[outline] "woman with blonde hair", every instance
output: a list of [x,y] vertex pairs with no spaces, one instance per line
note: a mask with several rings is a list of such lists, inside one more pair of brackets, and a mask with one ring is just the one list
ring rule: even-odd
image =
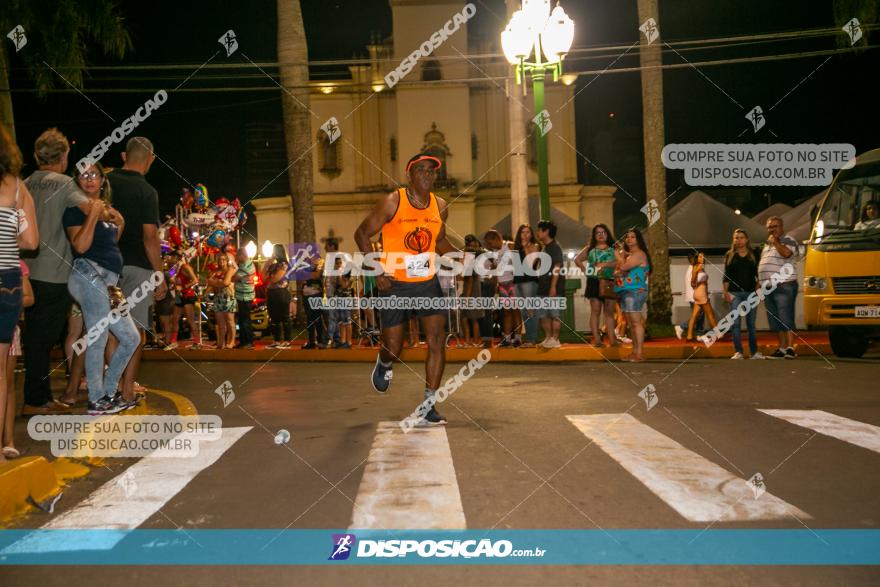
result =
[[236,332],[235,325],[236,302],[234,296],[234,286],[232,279],[237,269],[231,263],[228,255],[224,253],[218,257],[218,267],[208,279],[207,284],[214,293],[214,314],[215,318],[217,349],[234,349]]
[[[723,283],[725,300],[730,303],[733,309],[737,309],[758,289],[758,258],[751,247],[748,235],[743,229],[736,229],[733,234],[731,248],[724,256],[724,272]],[[755,325],[756,317],[756,306],[749,308],[745,315],[748,333],[748,337],[751,359],[764,359],[763,355],[758,351]],[[731,330],[736,353],[730,358],[737,360],[744,358],[741,337],[741,315],[737,314]]]
[[694,334],[694,329],[698,313],[702,310],[711,328],[714,329],[717,324],[709,299],[708,282],[708,275],[705,269],[705,255],[701,252],[696,253],[692,267],[691,285],[694,291],[694,304],[688,324],[687,341],[696,341]]

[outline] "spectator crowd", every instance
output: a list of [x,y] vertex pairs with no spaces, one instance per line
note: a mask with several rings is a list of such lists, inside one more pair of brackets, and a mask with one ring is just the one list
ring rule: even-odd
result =
[[[18,456],[12,432],[16,408],[14,377],[18,356],[24,367],[23,416],[70,413],[82,402],[89,415],[113,414],[138,406],[145,394],[137,379],[144,344],[170,351],[180,348],[253,349],[258,342],[254,327],[273,338],[265,348],[287,350],[300,338],[293,320],[302,311],[305,324],[303,349],[351,348],[353,344],[379,344],[380,314],[368,306],[358,309],[325,309],[315,302],[334,298],[372,298],[379,295],[375,277],[343,270],[338,239],[326,238],[323,255],[314,249],[292,261],[284,245],[276,245],[268,259],[256,259],[245,249],[224,246],[194,266],[190,251],[168,247],[162,237],[158,193],[145,178],[156,158],[152,142],[143,136],[127,140],[120,167],[111,170],[95,162],[68,175],[70,144],[58,129],[45,130],[34,143],[35,171],[22,180],[23,155],[0,125],[0,427],[3,450],[0,461]],[[439,276],[445,298],[492,298],[497,308],[449,309],[447,344],[462,347],[559,348],[561,337],[575,325],[563,323],[561,310],[548,306],[516,307],[514,299],[566,298],[565,258],[553,221],[541,220],[536,226],[520,225],[512,239],[494,230],[464,237],[465,252],[490,260],[490,271]],[[794,358],[794,307],[798,286],[796,271],[790,271],[798,256],[797,243],[786,235],[780,217],[767,220],[768,235],[761,250],[754,248],[744,230],[735,231],[722,267],[710,267],[703,252],[693,252],[683,285],[691,310],[688,321],[674,326],[677,336],[692,341],[718,327],[708,288],[710,270],[722,273],[723,299],[734,308],[744,307],[750,359],[761,359],[755,332],[756,309],[748,298],[772,280],[774,285],[764,299],[770,326],[780,341],[771,358]],[[608,226],[599,223],[572,262],[586,278],[583,292],[589,303],[591,343],[595,348],[633,345],[625,361],[644,361],[646,309],[653,268],[650,253],[641,232],[633,227],[617,242]],[[62,340],[68,383],[57,399],[51,388],[52,350]],[[739,316],[731,327],[736,359],[745,358]],[[408,330],[409,346],[421,345],[418,320],[411,319]],[[548,261],[539,272],[536,253]],[[534,271],[513,271],[529,264]],[[381,239],[372,245],[381,253]]]

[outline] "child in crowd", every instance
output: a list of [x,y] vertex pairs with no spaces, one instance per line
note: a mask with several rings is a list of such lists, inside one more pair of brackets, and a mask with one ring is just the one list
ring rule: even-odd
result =
[[[339,333],[340,343],[334,348],[347,349],[351,349],[352,333],[352,310],[348,309],[339,308],[335,310]],[[354,289],[350,272],[346,272],[339,275],[335,278],[334,296],[338,298],[354,298]],[[342,264],[342,259],[337,258],[336,263],[336,268],[341,270]]]

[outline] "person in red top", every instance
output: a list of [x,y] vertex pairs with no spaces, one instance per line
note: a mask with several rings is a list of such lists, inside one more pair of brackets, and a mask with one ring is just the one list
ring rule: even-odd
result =
[[[373,251],[370,239],[381,231],[382,236],[385,273],[376,277],[380,297],[417,298],[443,298],[436,270],[436,255],[459,251],[446,239],[445,222],[448,214],[447,203],[431,192],[441,160],[423,153],[410,158],[406,168],[409,184],[383,197],[356,230],[355,239],[360,250],[366,255]],[[392,376],[392,362],[399,357],[403,343],[403,326],[412,314],[420,318],[428,347],[428,356],[425,367],[426,377],[425,400],[431,400],[431,408],[424,416],[421,425],[440,425],[447,421],[439,415],[433,402],[436,391],[440,386],[445,363],[445,332],[446,310],[438,307],[415,309],[380,309],[380,320],[382,329],[381,348],[372,375],[372,385],[379,394],[388,390]]]
[[185,315],[190,329],[194,345],[200,345],[200,334],[195,317],[195,304],[197,296],[194,286],[198,285],[198,278],[182,251],[175,250],[169,253],[169,263],[174,263],[174,273],[173,280],[176,292],[175,306],[173,311],[172,324],[169,343],[164,350],[172,350],[178,347],[178,332],[181,315]]

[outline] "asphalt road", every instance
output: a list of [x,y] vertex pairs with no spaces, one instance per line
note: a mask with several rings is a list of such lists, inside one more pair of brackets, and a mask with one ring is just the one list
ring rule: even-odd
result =
[[[415,518],[410,527],[456,527],[456,509],[468,529],[809,528],[880,528],[880,453],[857,443],[872,440],[871,430],[843,439],[814,430],[834,423],[880,425],[878,361],[811,360],[742,362],[719,360],[636,364],[582,363],[520,365],[489,363],[438,407],[449,420],[443,435],[430,437],[442,450],[436,466],[403,466],[385,475],[421,484],[460,499],[407,510]],[[362,364],[248,363],[145,363],[140,379],[145,385],[174,391],[192,400],[200,414],[219,414],[225,428],[253,427],[138,526],[145,529],[299,528],[350,528],[361,506],[381,518],[389,490],[369,484],[379,479],[370,447],[377,448],[379,422],[396,422],[413,411],[422,399],[421,364],[397,365],[390,393],[380,397],[369,385],[370,366]],[[0,568],[6,585],[90,583],[141,585],[186,585],[210,581],[246,584],[299,580],[318,585],[350,580],[365,584],[431,584],[453,580],[467,584],[532,584],[552,579],[572,583],[725,585],[744,584],[880,584],[880,570],[872,567],[603,566],[555,567],[180,567]],[[769,501],[747,499],[713,510],[711,488],[702,487],[700,477],[720,472],[744,480],[760,472],[767,490],[783,507],[757,513],[747,508],[768,506]],[[139,460],[125,459],[95,470],[69,487],[54,516],[82,507],[86,498]],[[809,411],[823,420],[812,429],[761,410]],[[37,528],[51,520],[45,513],[19,520],[19,527]],[[215,389],[228,380],[236,396],[226,408]],[[653,384],[658,402],[649,410],[638,393]],[[620,434],[589,434],[605,414],[612,418],[602,429]],[[288,444],[276,444],[275,436],[282,428],[291,434]],[[450,364],[447,377],[463,365]]]

